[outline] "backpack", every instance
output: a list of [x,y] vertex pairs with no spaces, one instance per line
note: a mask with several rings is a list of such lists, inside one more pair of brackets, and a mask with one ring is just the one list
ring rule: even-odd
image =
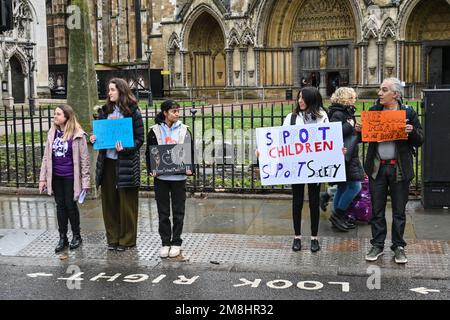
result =
[[371,197],[369,189],[369,181],[367,175],[362,182],[362,186],[360,191],[356,197],[352,201],[347,210],[347,217],[351,219],[361,221],[370,222],[372,215],[372,210]]
[[291,113],[290,124],[291,125],[296,125],[296,122],[297,114]]

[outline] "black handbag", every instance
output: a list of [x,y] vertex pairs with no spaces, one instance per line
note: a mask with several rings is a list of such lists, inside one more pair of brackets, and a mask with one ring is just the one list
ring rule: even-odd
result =
[[344,146],[347,150],[347,152],[345,155],[345,161],[348,162],[351,160],[353,153],[358,142],[358,137],[355,133],[344,138]]

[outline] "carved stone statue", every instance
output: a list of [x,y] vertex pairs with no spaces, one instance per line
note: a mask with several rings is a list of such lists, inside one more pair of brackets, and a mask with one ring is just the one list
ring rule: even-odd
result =
[[326,67],[327,49],[325,46],[323,46],[321,47],[320,48],[320,67],[321,69],[325,69]]

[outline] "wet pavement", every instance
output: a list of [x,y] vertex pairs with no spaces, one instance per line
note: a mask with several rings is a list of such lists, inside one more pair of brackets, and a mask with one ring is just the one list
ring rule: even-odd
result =
[[[183,233],[207,233],[253,235],[280,235],[291,236],[293,233],[291,207],[291,200],[284,196],[279,196],[285,199],[276,199],[272,196],[255,196],[248,198],[236,198],[226,199],[216,198],[212,195],[206,198],[188,198],[186,204],[186,211]],[[43,196],[32,196],[0,195],[0,229],[57,230],[56,207],[53,197]],[[424,210],[419,201],[409,201],[407,207],[407,216],[405,232],[405,239],[450,240],[450,210],[446,209]],[[86,200],[84,204],[80,205],[81,226],[82,232],[95,231],[104,231],[104,227],[101,208],[101,200]],[[370,238],[371,234],[370,227],[367,223],[358,222],[358,228],[344,233],[331,228],[331,224],[328,220],[331,204],[326,212],[321,211],[319,230],[319,237],[360,238]],[[139,207],[138,231],[158,233],[158,220],[155,200],[151,197],[140,197]],[[309,208],[306,201],[302,214],[302,232],[305,237],[310,236]],[[388,203],[386,215],[389,226],[391,222],[391,209]]]
[[[292,237],[291,199],[281,199],[265,196],[228,199],[216,198],[212,195],[205,198],[187,198],[183,237],[183,256],[175,259],[159,259],[160,239],[158,233],[158,220],[155,200],[151,197],[140,197],[137,246],[125,252],[107,251],[100,200],[87,200],[80,208],[83,245],[77,250],[55,254],[54,250],[58,237],[55,202],[52,197],[0,195],[0,270],[6,271],[8,267],[21,265],[34,266],[19,276],[24,277],[33,272],[45,273],[48,268],[58,268],[60,275],[63,269],[72,266],[96,265],[99,272],[106,268],[127,268],[129,274],[139,273],[133,269],[144,268],[153,274],[158,270],[164,273],[174,269],[183,274],[193,270],[215,273],[235,274],[235,279],[241,279],[240,274],[257,273],[261,277],[278,272],[286,277],[299,274],[312,279],[328,279],[332,282],[347,277],[354,279],[366,278],[373,268],[381,270],[384,278],[397,284],[398,279],[413,279],[426,281],[443,281],[448,285],[450,273],[450,211],[445,209],[423,210],[419,201],[408,202],[405,236],[408,245],[406,249],[409,262],[405,265],[397,265],[393,260],[393,254],[389,249],[389,232],[384,255],[375,263],[367,263],[363,257],[370,247],[370,226],[366,223],[359,222],[357,228],[346,233],[333,229],[328,221],[329,211],[321,213],[319,232],[321,251],[312,254],[309,248],[310,223],[307,202],[302,214],[303,247],[299,253],[291,251]],[[246,296],[229,292],[223,298],[240,299]],[[440,290],[445,294],[434,298],[448,297],[448,286],[442,289],[443,283],[439,282]],[[388,206],[387,218],[389,227],[391,220],[391,210]],[[389,295],[399,287],[394,286],[385,294]],[[292,292],[291,299],[303,298]],[[220,293],[210,299],[220,299]],[[21,296],[16,291],[12,296]],[[410,298],[409,292],[404,298]],[[128,297],[135,297],[132,292]],[[181,298],[175,294],[174,299]],[[88,297],[95,297],[84,293]]]

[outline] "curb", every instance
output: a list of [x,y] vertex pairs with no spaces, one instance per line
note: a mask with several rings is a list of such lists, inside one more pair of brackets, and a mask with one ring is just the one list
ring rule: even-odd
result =
[[[204,199],[255,199],[278,200],[287,200],[292,199],[292,195],[284,194],[249,194],[227,193],[213,193],[215,192],[208,193],[196,192],[194,193],[187,193],[187,198]],[[47,194],[40,194],[37,188],[27,188],[21,187],[17,188],[13,187],[0,187],[0,195],[18,195],[47,196]],[[154,191],[139,191],[139,197],[144,198],[154,198],[155,196]],[[88,195],[87,199],[91,200],[96,198]]]
[[[242,194],[236,193],[216,192],[187,192],[187,198],[202,199],[234,199],[251,200],[255,199],[268,200],[291,200],[293,195],[284,193],[256,194]],[[44,196],[48,196],[46,195],[40,194],[37,188],[27,188],[21,187],[17,188],[13,187],[0,187],[0,195],[16,195],[18,196],[23,195]],[[154,191],[139,191],[139,198],[154,198],[155,196]],[[408,199],[409,206],[413,203],[417,205],[421,205],[421,199]],[[91,195],[87,197],[88,200],[97,199]],[[100,192],[98,192],[98,197],[100,197]],[[390,201],[390,197],[388,195],[388,201]],[[306,198],[305,201],[309,201]]]

